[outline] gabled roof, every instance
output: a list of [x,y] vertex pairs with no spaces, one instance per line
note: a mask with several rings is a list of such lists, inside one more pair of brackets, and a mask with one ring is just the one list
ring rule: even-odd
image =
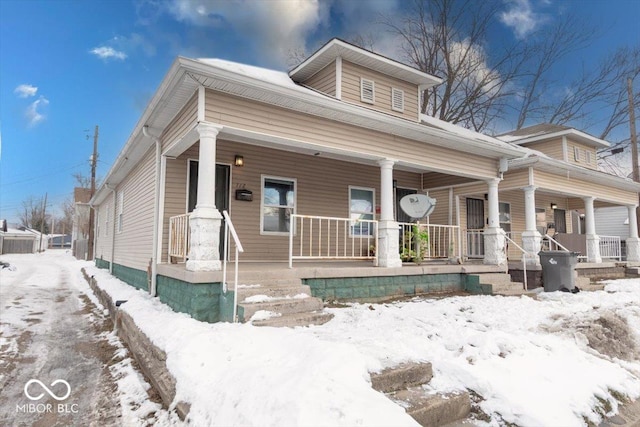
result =
[[297,84],[288,77],[287,73],[216,59],[193,59],[178,57],[173,64],[138,121],[129,138],[90,203],[99,203],[106,197],[108,188],[115,188],[136,165],[154,143],[153,138],[145,137],[143,131],[145,127],[153,134],[157,135],[163,131],[197,90],[199,86],[298,112],[431,144],[488,157],[518,157],[522,155],[520,148],[491,137],[480,138],[479,134],[449,124],[450,127],[459,128],[457,133],[444,126],[429,126],[342,101]]
[[565,136],[569,137],[578,142],[598,148],[610,147],[610,143],[604,140],[597,138],[573,128],[560,125],[543,123],[511,131],[497,136],[497,138],[503,141],[519,145],[535,142],[543,141]]
[[371,52],[339,39],[335,38],[328,42],[312,55],[288,73],[295,82],[304,82],[331,63],[338,57],[350,62],[382,73],[392,77],[418,85],[423,85],[430,87],[441,83],[442,79],[425,73],[421,71],[396,61],[375,53]]

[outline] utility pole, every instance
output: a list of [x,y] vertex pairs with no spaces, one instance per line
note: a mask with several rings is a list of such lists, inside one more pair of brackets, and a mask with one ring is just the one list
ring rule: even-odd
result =
[[43,251],[42,247],[42,243],[44,231],[45,220],[46,216],[45,213],[48,193],[45,193],[45,197],[43,201],[42,210],[42,215],[40,223],[40,239],[38,251],[39,252]]
[[[91,178],[90,197],[92,198],[95,193],[95,182],[97,159],[98,156],[97,151],[99,131],[98,125],[95,126],[93,145],[93,153],[90,159],[91,169]],[[94,210],[90,207],[89,214],[89,227],[88,250],[88,259],[91,260],[94,258],[94,221],[95,214]]]

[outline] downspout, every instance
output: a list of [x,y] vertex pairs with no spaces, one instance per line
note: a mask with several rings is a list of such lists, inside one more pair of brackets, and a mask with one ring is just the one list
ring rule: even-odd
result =
[[109,267],[109,273],[112,274],[113,272],[113,268],[115,252],[115,245],[116,223],[116,205],[117,201],[116,196],[116,188],[111,186],[109,183],[106,183],[106,187],[112,192],[113,202],[113,209],[112,207],[113,214],[112,218],[111,247],[111,251]]
[[159,212],[160,177],[161,165],[161,143],[159,137],[149,134],[148,125],[144,125],[142,129],[144,136],[148,138],[153,138],[155,145],[155,189],[154,202],[153,237],[152,251],[151,272],[151,284],[149,292],[153,297],[157,296],[157,270],[158,258],[157,254],[158,250],[158,236],[159,226],[158,222]]

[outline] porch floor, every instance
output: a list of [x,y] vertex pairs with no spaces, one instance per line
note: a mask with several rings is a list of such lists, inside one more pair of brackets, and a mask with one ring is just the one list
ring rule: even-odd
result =
[[[365,277],[401,276],[430,274],[481,273],[505,273],[505,266],[486,265],[476,262],[471,262],[463,264],[452,264],[441,261],[430,261],[419,264],[408,263],[398,268],[384,268],[376,267],[369,261],[329,261],[309,262],[301,261],[293,263],[293,268],[289,269],[287,261],[275,262],[239,262],[239,281],[262,279],[295,279]],[[187,271],[184,263],[177,264],[158,264],[157,274],[191,283],[209,283],[222,282],[223,271],[199,272]],[[234,263],[227,263],[227,282],[232,282],[234,273]]]

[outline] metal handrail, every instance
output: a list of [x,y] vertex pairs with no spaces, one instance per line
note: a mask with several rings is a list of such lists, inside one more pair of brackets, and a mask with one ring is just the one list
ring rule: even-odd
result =
[[[526,257],[532,254],[535,259],[535,255],[528,252],[519,245],[513,240],[505,233],[504,232],[505,238],[505,239],[511,243],[518,249],[522,252],[523,272],[523,284],[525,292],[527,289],[527,278],[526,261]],[[505,257],[506,255],[507,248],[505,245]]]
[[245,252],[239,239],[228,212],[225,209],[222,213],[225,220],[224,247],[223,276],[223,292],[226,293],[227,289],[226,277],[228,256],[229,234],[233,237],[235,248],[235,255],[234,259],[235,263],[234,282],[234,293],[233,316],[233,322],[237,323],[237,310],[238,294],[237,290],[238,282],[238,269],[239,253]]

